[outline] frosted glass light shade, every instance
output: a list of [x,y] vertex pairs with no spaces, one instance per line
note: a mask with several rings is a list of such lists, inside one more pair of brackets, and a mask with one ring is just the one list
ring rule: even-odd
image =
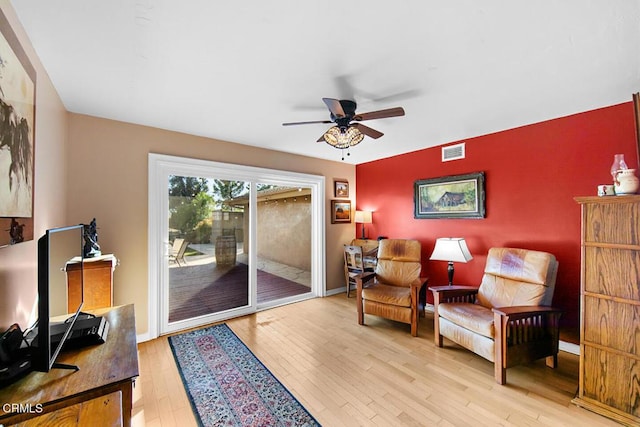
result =
[[324,140],[330,145],[336,148],[345,149],[358,144],[363,140],[364,136],[356,127],[352,126],[342,130],[337,125],[329,129],[324,135]]

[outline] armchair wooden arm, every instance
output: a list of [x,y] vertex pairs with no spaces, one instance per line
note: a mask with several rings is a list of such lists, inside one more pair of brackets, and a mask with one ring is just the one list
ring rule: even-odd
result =
[[[500,384],[506,383],[506,368],[522,363],[527,363],[546,356],[546,364],[549,368],[555,368],[557,364],[557,358],[559,335],[559,322],[562,311],[557,308],[545,306],[517,306],[493,308],[496,346],[494,366],[496,381]],[[552,355],[547,357],[549,346],[553,347]]]
[[478,288],[470,286],[464,286],[458,285],[448,286],[436,286],[428,288],[432,291],[434,298],[434,307],[437,303],[444,302],[466,302],[473,303],[475,302],[475,298],[478,292]]

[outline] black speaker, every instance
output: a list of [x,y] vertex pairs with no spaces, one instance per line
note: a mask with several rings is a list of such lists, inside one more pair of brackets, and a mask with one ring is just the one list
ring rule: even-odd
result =
[[32,370],[31,356],[30,351],[28,346],[23,346],[23,333],[18,324],[12,324],[0,337],[0,388],[4,387],[16,381],[24,376]]

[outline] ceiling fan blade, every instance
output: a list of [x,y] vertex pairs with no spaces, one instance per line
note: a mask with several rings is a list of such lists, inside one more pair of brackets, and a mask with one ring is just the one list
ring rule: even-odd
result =
[[366,113],[358,114],[353,117],[353,120],[359,121],[377,119],[392,117],[400,116],[404,116],[406,111],[401,107],[396,107],[390,109],[380,110]]
[[383,133],[364,125],[359,123],[355,123],[355,124],[350,125],[356,128],[362,133],[374,139],[377,139],[384,135]]
[[342,118],[346,116],[346,115],[341,104],[339,100],[328,98],[322,98],[323,102],[327,105],[327,107],[332,114],[337,118]]
[[315,121],[295,122],[291,122],[281,124],[284,126],[300,125],[311,124],[326,124],[333,123],[332,121],[328,120],[323,120],[321,121]]
[[315,142],[325,142],[324,135],[326,134],[324,134]]

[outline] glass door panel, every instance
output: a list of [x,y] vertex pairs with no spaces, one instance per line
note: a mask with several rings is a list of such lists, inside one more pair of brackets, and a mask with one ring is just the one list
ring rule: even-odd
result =
[[190,322],[203,323],[214,320],[216,315],[250,305],[248,251],[245,239],[248,221],[249,182],[187,176],[170,175],[168,179],[168,231],[169,241],[168,268],[168,325]]
[[257,250],[257,274],[256,283],[258,308],[294,301],[308,296],[311,291],[311,250],[312,208],[310,188],[257,184],[257,224],[256,228]]

